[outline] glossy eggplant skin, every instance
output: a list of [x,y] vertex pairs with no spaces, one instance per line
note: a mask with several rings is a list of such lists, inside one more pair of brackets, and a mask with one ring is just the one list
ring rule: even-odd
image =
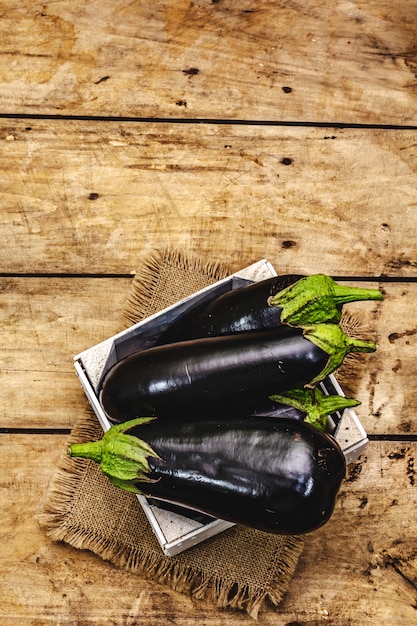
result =
[[345,458],[337,442],[330,436],[305,423],[288,419],[272,420],[261,418],[245,418],[241,420],[208,421],[200,423],[167,424],[155,422],[128,431],[147,442],[160,458],[149,457],[150,477],[156,481],[134,483],[143,494],[190,507],[212,516],[275,534],[304,534],[316,529],[328,521],[334,509],[336,497],[346,471]]
[[260,405],[260,399],[281,391],[305,386],[324,369],[328,361],[328,354],[303,336],[302,329],[287,328],[271,329],[211,338],[196,339],[163,346],[157,346],[131,355],[116,363],[104,377],[99,397],[104,410],[113,423],[124,422],[139,416],[156,416],[160,419],[172,419],[174,414],[176,421],[192,419],[200,420],[213,415],[247,414]]
[[198,309],[182,316],[169,327],[160,337],[158,341],[159,345],[203,337],[220,336],[234,333],[267,328],[276,328],[280,326],[281,309],[268,305],[268,298],[275,295],[304,277],[303,275],[290,274],[288,275],[276,276],[245,286],[233,289],[217,297]]

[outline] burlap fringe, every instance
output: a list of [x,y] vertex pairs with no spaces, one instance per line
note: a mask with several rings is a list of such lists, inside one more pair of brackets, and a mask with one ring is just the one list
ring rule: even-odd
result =
[[[53,541],[62,541],[78,549],[90,551],[120,568],[160,584],[166,584],[176,591],[189,594],[195,600],[210,600],[218,609],[231,608],[245,611],[255,621],[263,604],[267,601],[276,606],[281,602],[287,586],[287,582],[292,576],[303,549],[304,539],[300,537],[287,538],[286,548],[280,552],[280,562],[272,588],[254,588],[250,585],[237,585],[235,581],[211,575],[207,576],[200,570],[175,561],[175,557],[153,554],[138,547],[128,547],[120,542],[98,537],[93,531],[88,533],[68,521],[80,481],[85,477],[86,465],[94,463],[85,459],[68,457],[65,450],[62,455],[53,478],[50,484],[42,510],[37,516],[38,523]],[[80,419],[69,437],[67,445],[76,442],[85,442],[97,438],[99,426],[93,420],[88,410],[86,417]],[[133,494],[126,494],[126,497],[136,498]]]
[[144,316],[143,311],[147,311],[153,299],[158,282],[161,267],[169,266],[187,271],[194,275],[202,275],[207,276],[207,283],[213,283],[226,277],[232,273],[232,269],[226,265],[215,261],[206,261],[197,256],[189,255],[167,247],[151,251],[141,263],[139,272],[135,274],[129,296],[125,304],[122,316],[126,326],[139,322]]
[[[90,461],[80,458],[72,458],[67,455],[66,448],[61,457],[48,489],[41,513],[36,516],[40,525],[54,541],[65,541],[78,548],[83,548],[83,542],[76,531],[72,530],[64,524],[65,517],[71,512],[75,494],[79,488],[78,481],[83,478],[86,466]],[[97,435],[98,424],[91,423],[88,409],[85,419],[80,418],[70,435],[67,442],[67,448],[71,443],[87,442]]]
[[280,570],[276,574],[273,588],[269,587],[255,588],[248,584],[240,585],[234,580],[227,580],[219,576],[206,575],[200,570],[174,561],[172,558],[151,556],[137,549],[119,554],[112,552],[112,562],[119,567],[127,569],[132,572],[151,579],[160,584],[167,584],[176,591],[189,594],[193,598],[197,600],[209,600],[218,608],[224,609],[229,608],[245,611],[252,619],[257,620],[259,611],[266,600],[276,606],[281,602],[286,589],[288,580],[292,577],[304,545],[304,539],[300,537],[292,537],[291,542],[287,542],[286,549],[280,552]]

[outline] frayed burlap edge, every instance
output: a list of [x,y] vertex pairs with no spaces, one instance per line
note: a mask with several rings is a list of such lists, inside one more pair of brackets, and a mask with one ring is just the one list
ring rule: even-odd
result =
[[[129,296],[125,304],[122,317],[126,325],[135,324],[149,314],[149,309],[158,286],[159,273],[163,265],[181,269],[189,272],[207,277],[207,284],[221,280],[232,273],[232,269],[225,264],[215,261],[204,260],[197,256],[186,254],[168,247],[151,251],[143,260],[140,266],[140,270],[135,274]],[[174,304],[179,298],[166,305]]]

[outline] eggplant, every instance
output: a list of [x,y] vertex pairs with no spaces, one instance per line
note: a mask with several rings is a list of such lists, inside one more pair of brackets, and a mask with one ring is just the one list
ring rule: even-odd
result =
[[175,415],[177,420],[201,419],[207,416],[241,414],[244,407],[247,412],[258,405],[259,399],[288,390],[316,384],[340,365],[347,353],[354,351],[369,352],[376,350],[374,342],[350,338],[335,324],[320,324],[306,328],[268,329],[219,337],[190,340],[162,346],[157,346],[134,353],[120,360],[105,374],[99,393],[99,398],[103,409],[112,422],[123,422],[142,415],[157,416],[161,419]]
[[334,509],[337,494],[346,472],[345,457],[337,442],[330,436],[306,423],[283,419],[251,418],[176,424],[160,422],[151,418],[139,418],[110,428],[100,441],[76,444],[69,447],[68,455],[93,459],[114,485],[131,492],[189,507],[215,517],[270,533],[298,535],[308,533],[322,526],[329,520]]
[[324,274],[316,274],[311,276],[289,275],[272,277],[246,286],[233,289],[212,300],[204,307],[199,307],[196,311],[192,310],[171,324],[166,331],[161,334],[157,344],[165,344],[202,337],[219,336],[259,329],[279,327],[283,325],[300,326],[321,323],[338,323],[341,318],[343,304],[359,300],[380,300],[384,297],[379,290],[349,287],[337,284],[331,277]]
[[233,289],[194,307],[170,324],[158,339],[158,344],[166,344],[189,339],[212,336],[218,336],[242,331],[276,327],[280,327],[281,310],[268,304],[268,298],[275,295],[304,277],[297,274],[287,274],[273,277]]

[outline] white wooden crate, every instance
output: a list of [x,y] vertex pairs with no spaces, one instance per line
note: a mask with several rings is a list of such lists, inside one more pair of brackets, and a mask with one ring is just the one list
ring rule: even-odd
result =
[[[263,259],[222,280],[207,287],[96,345],[82,352],[74,357],[74,365],[85,393],[104,431],[108,430],[111,425],[99,402],[99,388],[102,377],[115,362],[130,352],[147,348],[154,344],[161,333],[179,316],[205,300],[250,282],[256,282],[276,275],[276,271],[268,261]],[[138,496],[140,502],[164,553],[169,556],[177,554],[231,527],[232,523],[221,520],[181,507],[173,509],[172,505]],[[346,409],[342,412],[329,416],[329,424],[332,433],[338,441],[345,455],[348,464],[360,455],[368,442],[366,434],[355,412],[351,409]],[[327,393],[337,393],[345,395],[332,374],[323,382],[322,389]]]

